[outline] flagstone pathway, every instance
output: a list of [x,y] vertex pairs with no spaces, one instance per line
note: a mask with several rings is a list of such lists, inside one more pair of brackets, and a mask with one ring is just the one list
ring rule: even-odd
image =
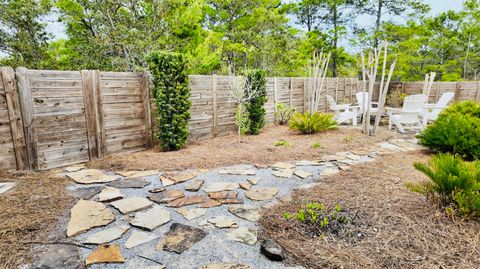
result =
[[[269,167],[257,167],[253,165],[241,165],[211,170],[194,170],[163,174],[159,171],[129,171],[107,172],[75,166],[65,169],[65,174],[77,183],[68,189],[81,200],[72,208],[70,219],[65,220],[65,231],[68,239],[91,248],[78,248],[79,256],[70,245],[56,251],[47,251],[35,265],[62,264],[62,259],[73,269],[77,263],[87,264],[92,268],[273,268],[288,268],[281,263],[270,260],[260,252],[260,243],[257,237],[259,228],[257,223],[262,209],[271,206],[282,199],[288,199],[294,189],[311,187],[322,181],[323,177],[348,169],[353,165],[370,161],[383,154],[414,150],[420,148],[415,139],[400,139],[379,144],[366,151],[341,152],[326,156],[320,160],[303,160],[277,163]],[[268,242],[267,249],[275,248],[275,242]]]

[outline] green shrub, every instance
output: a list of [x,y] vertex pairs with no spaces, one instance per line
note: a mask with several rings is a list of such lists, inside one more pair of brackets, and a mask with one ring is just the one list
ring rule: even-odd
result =
[[260,133],[261,129],[264,127],[266,122],[265,117],[266,112],[264,106],[267,100],[267,92],[266,85],[267,81],[266,76],[266,72],[263,70],[254,70],[247,72],[246,76],[245,91],[245,96],[254,96],[245,103],[246,112],[249,120],[248,125],[248,134],[256,135]]
[[289,141],[285,140],[278,140],[280,141],[276,141],[274,144],[274,146],[279,147],[291,147],[292,145]]
[[275,120],[276,123],[280,125],[284,125],[288,124],[290,120],[294,114],[295,113],[295,109],[282,103],[280,103],[276,105]]
[[164,150],[170,151],[179,149],[184,146],[187,141],[189,134],[188,122],[190,118],[190,114],[189,110],[191,106],[189,82],[187,71],[186,61],[184,55],[178,53],[160,52],[152,52],[147,58],[151,74],[152,72],[154,85],[153,94],[157,110],[157,115],[156,117],[159,129],[156,135],[160,142],[160,147]]
[[467,160],[480,159],[480,104],[471,101],[467,101],[455,104],[441,113],[438,118],[433,124],[429,126],[418,136],[420,143],[438,152],[457,154]]
[[308,112],[302,113],[296,113],[291,119],[289,124],[289,128],[295,130],[299,131],[305,134],[309,134],[321,132],[337,128],[337,124],[333,118],[334,115],[330,114],[322,113],[314,113],[313,115]]
[[319,142],[314,142],[313,144],[312,142],[311,148],[314,149],[319,149],[321,147],[321,143]]
[[450,205],[458,209],[463,216],[470,217],[480,217],[480,161],[468,162],[463,160],[458,156],[447,154],[437,154],[427,164],[419,163],[414,164],[415,168],[425,174],[430,178],[430,182],[423,184],[415,184],[410,186],[410,189],[422,193],[439,201],[444,205]]
[[240,105],[237,105],[235,113],[235,123],[238,128],[239,126],[240,135],[243,135],[247,133],[249,129],[249,121],[248,114],[245,110],[245,108],[243,104],[238,104]]

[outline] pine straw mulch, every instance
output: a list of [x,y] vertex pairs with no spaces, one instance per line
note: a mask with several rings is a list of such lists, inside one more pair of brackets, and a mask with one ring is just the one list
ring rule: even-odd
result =
[[[448,218],[443,209],[435,207],[421,195],[410,191],[405,187],[405,183],[427,180],[425,176],[412,167],[413,161],[426,161],[429,157],[426,153],[418,152],[384,155],[374,162],[356,166],[349,170],[327,178],[323,184],[310,189],[295,192],[292,201],[283,203],[265,212],[261,220],[262,238],[270,238],[276,241],[287,251],[287,263],[305,266],[310,268],[480,268],[480,222]],[[282,216],[284,212],[295,212],[298,207],[307,201],[318,201],[330,206],[338,203],[352,214],[358,214],[355,223],[346,227],[349,231],[337,235],[326,234],[322,237],[312,238],[306,235],[306,231],[293,221],[285,221]]]
[[67,192],[66,187],[70,182],[65,178],[55,176],[52,172],[26,172],[21,175],[14,175],[10,172],[4,171],[0,171],[0,182],[12,181],[17,183],[14,188],[0,196],[0,268],[17,268],[21,265],[31,263],[38,248],[53,239],[52,235],[58,234],[58,222],[61,216],[68,214],[68,209],[73,206],[74,199]]

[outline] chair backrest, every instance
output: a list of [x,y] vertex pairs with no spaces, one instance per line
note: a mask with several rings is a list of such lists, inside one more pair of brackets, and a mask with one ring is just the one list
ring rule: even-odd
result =
[[407,96],[404,100],[404,102],[401,115],[402,117],[401,121],[404,123],[413,123],[418,121],[418,117],[419,113],[421,113],[424,106],[427,100],[427,96],[422,94],[415,94],[417,95],[413,95]]
[[435,108],[429,113],[428,114],[428,118],[432,120],[436,120],[444,108],[448,106],[448,102],[449,104],[455,96],[455,93],[451,92],[447,92],[443,94],[442,95],[438,101],[436,106],[440,108]]
[[337,109],[337,104],[333,97],[329,96],[331,95],[326,95],[326,98],[329,105],[330,109],[335,110]]
[[368,92],[357,92],[356,95],[357,102],[360,107],[361,111],[366,111],[368,106],[369,94]]

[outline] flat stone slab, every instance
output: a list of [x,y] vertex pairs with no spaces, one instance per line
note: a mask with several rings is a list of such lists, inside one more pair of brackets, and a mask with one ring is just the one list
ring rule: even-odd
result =
[[143,171],[119,171],[115,173],[118,174],[126,178],[127,179],[141,178],[146,177],[157,175],[159,174],[159,171],[157,170],[147,170]]
[[78,183],[83,184],[105,183],[114,181],[120,179],[120,176],[116,175],[108,175],[103,172],[103,171],[96,169],[85,169],[75,172],[68,173],[65,175]]
[[93,201],[83,200],[79,200],[75,206],[71,210],[71,217],[69,222],[67,226],[67,236],[71,237],[79,234],[85,232],[94,227],[104,226],[114,221],[115,219],[113,212],[102,203]]
[[259,177],[256,177],[252,178],[246,180],[251,183],[253,185],[257,185],[260,180],[261,182],[261,178]]
[[176,190],[168,190],[161,192],[148,195],[147,198],[157,203],[166,203],[185,197],[184,193],[182,191]]
[[194,204],[198,204],[203,203],[207,200],[207,196],[201,195],[192,195],[190,196],[189,196],[172,201],[167,204],[167,206],[172,207],[181,207]]
[[175,211],[182,215],[185,219],[190,220],[201,217],[201,216],[205,215],[208,209],[206,208],[193,208],[189,209],[185,208],[177,208],[179,209],[175,209]]
[[185,187],[185,190],[189,191],[194,192],[198,191],[203,185],[204,184],[204,180],[197,180],[199,179],[192,181],[189,185]]
[[135,217],[129,222],[133,226],[149,230],[151,231],[169,222],[170,220],[170,212],[166,209],[158,205],[154,205],[153,207],[143,212],[136,213]]
[[121,213],[125,214],[145,209],[150,207],[154,204],[152,202],[146,198],[140,197],[134,197],[132,198],[128,198],[120,200],[110,203],[114,208],[118,209]]
[[278,194],[278,188],[274,187],[270,188],[254,189],[252,189],[248,190],[250,191],[245,192],[245,196],[250,199],[253,200],[259,201],[270,200]]
[[85,263],[87,266],[89,265],[101,263],[124,263],[125,261],[120,249],[120,246],[116,244],[111,244],[113,245],[102,245],[100,246],[91,253],[86,259]]
[[292,169],[285,169],[281,170],[276,170],[272,171],[272,175],[277,176],[275,177],[285,178],[289,178],[293,177],[294,171],[296,170]]
[[321,177],[322,176],[328,176],[337,174],[340,170],[337,168],[327,168],[320,172]]
[[324,165],[324,162],[323,162],[319,160],[312,161],[308,160],[302,160],[300,161],[296,161],[295,164],[297,166],[319,166]]
[[76,165],[72,165],[64,168],[64,172],[70,173],[73,172],[77,172],[81,170],[86,168],[86,165],[84,164],[78,164]]
[[184,172],[176,174],[172,174],[162,175],[161,178],[163,183],[164,178],[165,179],[176,184],[188,181],[198,176],[200,173],[199,171],[195,171],[191,172],[192,171],[188,172]]
[[293,169],[295,168],[295,165],[289,163],[283,162],[278,162],[272,165],[272,169],[276,170]]
[[256,222],[261,218],[260,209],[257,207],[249,205],[234,205],[228,207],[228,211],[238,217],[252,222]]
[[161,183],[162,181],[162,186],[165,187],[170,186],[175,184],[176,182],[172,180],[169,178],[162,176],[160,178]]
[[14,187],[15,185],[15,183],[13,182],[4,182],[0,183],[0,195],[8,191]]
[[150,181],[147,180],[142,178],[136,178],[132,179],[126,179],[118,181],[108,183],[107,186],[124,189],[127,188],[142,188],[150,184]]
[[232,219],[225,216],[216,216],[216,217],[209,219],[208,222],[219,228],[237,228],[238,226],[238,224]]
[[91,235],[83,242],[86,244],[103,244],[108,243],[115,240],[119,238],[131,228],[127,226],[117,226],[112,228],[106,229],[104,230]]
[[239,188],[239,184],[238,183],[226,182],[215,182],[211,183],[208,183],[203,186],[202,189],[203,190],[208,193],[215,192],[230,191]]
[[131,235],[127,240],[125,243],[125,248],[130,249],[153,240],[159,237],[153,233],[149,232],[140,231],[134,230]]
[[103,188],[104,187],[97,186],[93,186],[91,187],[87,187],[77,188],[72,191],[71,192],[74,197],[86,200],[88,200],[90,199],[97,194],[100,193]]
[[198,206],[200,208],[208,208],[217,207],[222,205],[221,203],[217,201],[212,199],[208,199],[208,200]]
[[224,192],[219,192],[209,193],[209,197],[214,200],[222,204],[239,204],[243,202],[242,200],[237,199],[237,197],[238,193],[233,191],[222,191]]
[[157,188],[149,190],[150,193],[159,193],[164,191],[167,189],[164,187],[159,187],[161,188]]
[[252,183],[248,182],[250,181],[247,181],[239,183],[240,188],[245,189],[243,190],[248,190],[252,187]]
[[39,260],[32,264],[32,266],[27,268],[57,269],[55,268],[70,269],[79,269],[84,267],[83,261],[81,260],[79,252],[77,247],[72,245],[52,245],[48,247],[47,251],[40,256]]
[[244,243],[249,245],[253,245],[257,242],[257,238],[258,230],[259,229],[255,228],[240,227],[226,234],[227,239]]
[[165,238],[160,241],[156,248],[159,251],[163,250],[173,252],[180,254],[186,250],[190,248],[196,243],[202,240],[207,234],[206,232],[201,229],[190,226],[185,225],[178,223],[173,223],[170,228],[170,229],[166,234]]
[[254,169],[221,169],[217,172],[221,175],[256,175],[256,170]]
[[100,193],[98,197],[98,201],[103,202],[108,202],[120,199],[124,198],[123,197],[120,190],[116,188],[112,187],[105,187]]
[[306,179],[314,175],[312,174],[314,173],[312,173],[305,171],[301,170],[297,170],[293,173],[297,176],[302,179]]
[[269,259],[273,261],[280,261],[284,260],[285,256],[284,252],[282,247],[274,241],[269,239],[264,241],[261,245],[261,253]]
[[208,264],[201,267],[199,268],[202,269],[251,269],[251,266],[249,265],[240,264],[222,263],[211,263],[213,264]]

